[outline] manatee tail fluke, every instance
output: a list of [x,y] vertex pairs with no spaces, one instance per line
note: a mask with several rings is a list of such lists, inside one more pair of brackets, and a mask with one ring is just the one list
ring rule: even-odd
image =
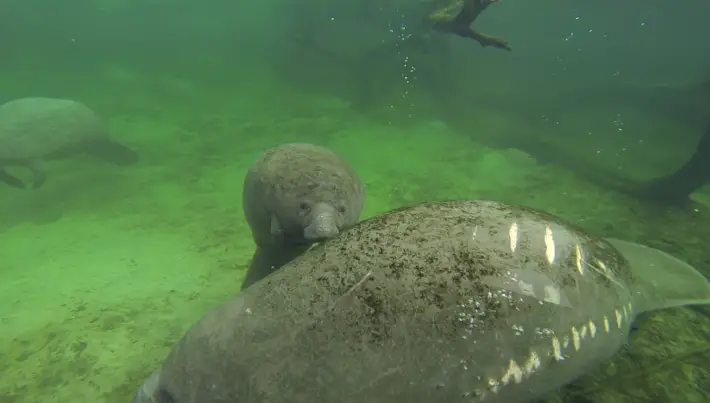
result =
[[689,305],[699,305],[710,304],[710,283],[706,277],[688,264],[662,251],[646,246],[631,242],[614,239],[607,239],[629,262],[634,278],[634,283],[632,288],[635,313]]
[[117,142],[109,140],[104,141],[100,141],[87,146],[87,151],[91,154],[100,159],[120,166],[128,166],[139,162],[140,158],[138,154],[132,149]]

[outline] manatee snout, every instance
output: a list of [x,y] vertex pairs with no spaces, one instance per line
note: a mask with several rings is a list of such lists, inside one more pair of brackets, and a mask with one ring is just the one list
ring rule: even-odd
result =
[[340,220],[338,211],[332,206],[325,204],[317,204],[313,209],[310,216],[311,218],[310,222],[304,229],[304,236],[307,240],[314,241],[330,238],[337,236],[340,232],[339,224]]

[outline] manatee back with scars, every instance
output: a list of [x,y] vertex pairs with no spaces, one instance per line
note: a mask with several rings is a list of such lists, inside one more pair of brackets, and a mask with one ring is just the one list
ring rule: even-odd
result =
[[710,303],[710,284],[695,269],[659,251],[627,242],[599,240],[553,216],[522,207],[487,201],[453,201],[429,203],[397,210],[364,221],[349,230],[314,247],[275,273],[211,312],[184,337],[157,371],[136,394],[134,403],[222,403],[311,403],[316,402],[367,403],[527,403],[569,382],[612,355],[625,342],[634,316],[641,312],[687,304]]

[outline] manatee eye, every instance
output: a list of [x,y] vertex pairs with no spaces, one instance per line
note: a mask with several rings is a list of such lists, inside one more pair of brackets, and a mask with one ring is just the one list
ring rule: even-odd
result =
[[346,209],[347,208],[343,205],[341,205],[337,207],[337,210],[341,213],[345,213]]
[[310,205],[306,202],[302,202],[299,207],[301,208],[299,209],[306,211],[310,209]]

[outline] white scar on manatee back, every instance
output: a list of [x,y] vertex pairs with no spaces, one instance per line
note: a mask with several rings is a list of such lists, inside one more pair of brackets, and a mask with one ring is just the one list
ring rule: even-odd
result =
[[[485,380],[486,387],[464,393],[478,402],[500,401],[495,398],[508,386],[518,384],[547,369],[543,363],[544,357],[552,357],[554,363],[560,364],[582,354],[586,347],[606,336],[611,336],[609,347],[603,348],[609,356],[616,352],[627,335],[635,315],[643,312],[687,305],[710,303],[710,285],[705,277],[685,263],[663,252],[634,243],[613,239],[606,240],[632,262],[631,269],[634,276],[632,284],[624,284],[614,273],[607,263],[587,253],[581,242],[571,239],[575,234],[568,231],[554,231],[554,224],[546,224],[541,235],[544,250],[545,264],[552,266],[566,266],[560,260],[573,261],[571,266],[575,275],[582,277],[597,276],[613,285],[621,296],[628,295],[615,305],[600,311],[588,306],[603,305],[603,301],[585,300],[563,289],[541,272],[522,268],[510,268],[504,276],[491,276],[483,279],[484,283],[500,290],[501,295],[495,296],[489,293],[488,297],[515,298],[515,293],[538,299],[540,304],[553,304],[592,313],[568,327],[566,331],[561,332],[548,328],[527,329],[520,325],[511,324],[512,329],[518,336],[529,330],[548,337],[549,345],[531,347],[526,357],[510,357],[506,363]],[[459,321],[471,325],[468,333],[473,334],[477,325],[484,326],[485,314],[479,301],[470,298],[467,304],[460,305]],[[508,248],[513,255],[520,250],[524,226],[515,221],[510,224],[507,233]],[[471,242],[478,242],[479,229],[476,225],[471,232]],[[462,359],[461,364],[464,370],[468,370],[468,364]],[[522,401],[516,393],[512,401]],[[568,238],[558,240],[556,234]],[[579,371],[579,376],[587,371]]]

